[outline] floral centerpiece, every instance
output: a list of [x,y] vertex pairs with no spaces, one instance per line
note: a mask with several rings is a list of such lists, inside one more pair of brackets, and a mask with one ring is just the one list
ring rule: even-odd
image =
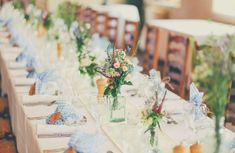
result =
[[87,74],[91,79],[91,85],[94,86],[94,78],[97,74],[96,68],[98,67],[98,62],[97,64],[96,58],[91,52],[88,47],[91,40],[91,28],[90,24],[85,23],[80,25],[74,32],[76,42],[77,46],[77,53],[79,64],[79,69],[80,73],[84,75]]
[[147,105],[147,108],[141,112],[141,116],[143,123],[148,125],[148,127],[145,133],[150,132],[150,137],[149,142],[152,147],[158,147],[158,138],[156,138],[157,134],[156,128],[159,128],[160,130],[160,123],[164,117],[165,116],[165,112],[163,112],[162,108],[164,103],[167,92],[167,90],[165,90],[164,96],[161,103],[158,102],[158,92],[155,92],[155,98],[153,98],[155,102],[151,104],[151,103]]
[[227,36],[226,38],[217,38],[212,36],[207,40],[205,44],[200,47],[200,51],[198,51],[194,57],[194,69],[193,78],[197,84],[206,94],[204,97],[207,104],[212,111],[214,115],[215,121],[215,132],[216,144],[215,153],[219,153],[221,149],[221,141],[222,143],[220,130],[223,125],[223,122],[221,126],[221,120],[224,115],[224,111],[225,107],[229,100],[230,91],[232,80],[234,79],[235,71],[235,37],[231,36]]
[[119,110],[119,108],[121,108],[120,104],[122,100],[121,93],[121,87],[124,85],[132,85],[132,82],[128,80],[128,76],[132,71],[134,67],[126,55],[125,50],[119,49],[113,49],[111,52],[107,50],[107,58],[105,63],[103,67],[98,69],[98,72],[108,79],[108,82],[104,92],[104,96],[107,96],[109,101],[111,112],[110,120],[113,122],[118,122],[123,121],[126,119],[124,118],[119,118],[115,119],[114,115],[114,111]]

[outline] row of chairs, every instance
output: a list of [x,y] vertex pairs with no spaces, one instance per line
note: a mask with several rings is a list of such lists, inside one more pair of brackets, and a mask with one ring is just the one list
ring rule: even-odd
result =
[[[97,9],[90,7],[84,8],[80,8],[78,12],[78,20],[81,21],[89,23],[92,25],[92,31],[93,33],[97,33],[101,36],[106,37],[119,48],[131,48],[136,46],[137,45],[139,26],[139,21],[135,21],[127,19],[124,19],[124,25],[120,25],[121,19],[119,16],[112,16],[108,8],[106,5],[107,9],[104,9],[101,11]],[[121,31],[122,35],[119,34]]]
[[173,92],[174,92],[184,98],[186,97],[187,93],[187,87],[188,77],[187,71],[190,57],[189,54],[189,38],[173,33],[169,33],[168,36],[168,42],[166,55],[165,59],[163,59],[159,58],[160,34],[159,28],[147,24],[145,27],[146,27],[146,32],[144,52],[144,58],[143,63],[144,71],[147,72],[152,68],[160,70],[162,75],[165,76],[169,76],[171,79],[171,84],[174,89]]

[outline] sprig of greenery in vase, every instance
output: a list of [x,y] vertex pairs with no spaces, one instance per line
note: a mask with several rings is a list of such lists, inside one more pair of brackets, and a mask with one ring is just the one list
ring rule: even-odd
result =
[[97,71],[102,74],[102,75],[108,79],[108,83],[105,89],[104,94],[106,96],[112,96],[114,99],[113,106],[114,110],[118,103],[118,97],[121,93],[121,87],[124,85],[132,85],[132,82],[128,80],[128,75],[132,72],[134,67],[126,55],[126,51],[121,49],[114,49],[111,51],[107,50],[107,58],[103,67],[99,68]]
[[165,112],[162,111],[162,109],[165,99],[167,91],[166,90],[162,101],[160,105],[158,102],[158,94],[156,91],[155,93],[156,98],[155,96],[156,103],[155,101],[153,105],[149,105],[146,109],[141,112],[141,118],[144,124],[147,124],[148,126],[147,131],[146,129],[145,133],[150,132],[150,139],[149,141],[151,146],[155,146],[153,145],[156,144],[158,140],[155,139],[156,131],[157,126],[160,130],[160,123],[165,115]]
[[228,100],[230,93],[231,83],[234,78],[235,70],[235,36],[228,36],[225,38],[219,38],[212,36],[206,41],[206,43],[200,47],[200,51],[197,52],[194,59],[194,68],[193,79],[197,84],[206,94],[205,99],[204,99],[212,111],[215,117],[215,132],[216,144],[215,153],[219,153],[221,144],[221,135],[220,131],[221,125],[221,119],[223,118],[224,114],[225,107],[229,100]]
[[68,27],[69,29],[71,25],[76,19],[76,15],[79,8],[78,5],[70,2],[64,2],[62,3],[58,6],[57,12],[57,16],[62,19],[63,19],[65,23]]
[[77,31],[75,31],[75,35],[77,47],[77,53],[79,64],[79,69],[80,73],[85,75],[86,74],[91,78],[92,82],[91,81],[93,87],[94,85],[94,78],[97,74],[96,68],[98,67],[97,60],[96,62],[96,57],[93,55],[91,53],[88,48],[89,43],[91,40],[91,28],[90,24],[86,23],[82,24],[81,23],[78,27]]

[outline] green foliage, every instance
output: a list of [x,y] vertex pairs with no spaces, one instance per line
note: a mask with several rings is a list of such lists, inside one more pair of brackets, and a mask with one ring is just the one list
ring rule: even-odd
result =
[[98,66],[98,64],[96,62],[96,57],[92,55],[90,55],[90,51],[87,48],[88,44],[91,39],[91,28],[89,24],[85,23],[83,24],[82,24],[78,27],[78,31],[75,32],[76,38],[77,52],[78,60],[80,65],[79,68],[80,73],[85,75],[86,74],[92,79],[96,76],[97,72],[96,69]]
[[53,24],[50,13],[44,20],[43,18],[43,26],[48,30]]
[[17,9],[23,10],[24,8],[24,6],[21,0],[14,0],[13,3],[12,3],[14,8]]
[[195,54],[194,62],[194,66],[193,79],[202,90],[206,93],[205,100],[214,114],[216,119],[216,124],[215,129],[216,133],[217,145],[218,148],[215,150],[219,150],[220,143],[221,143],[218,124],[220,120],[224,114],[225,107],[229,100],[228,100],[230,92],[231,83],[234,78],[235,70],[235,36],[228,36],[225,38],[220,39],[212,36],[207,41],[204,45],[201,46],[201,50]]
[[68,27],[69,29],[71,25],[76,19],[76,14],[78,10],[78,5],[74,4],[70,2],[63,2],[65,3],[61,3],[58,8],[57,13],[57,15],[58,17],[63,19],[65,23]]
[[153,109],[148,109],[146,110],[145,110],[141,113],[143,122],[145,122],[149,124],[149,125],[146,131],[145,132],[145,133],[150,132],[150,144],[153,146],[157,140],[155,140],[155,131],[157,127],[160,129],[160,123],[163,118],[166,115],[163,113],[157,113],[152,110]]

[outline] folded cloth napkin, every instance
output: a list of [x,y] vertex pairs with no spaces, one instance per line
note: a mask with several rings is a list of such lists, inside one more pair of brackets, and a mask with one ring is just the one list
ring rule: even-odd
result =
[[194,116],[196,120],[201,118],[203,115],[203,114],[200,108],[201,105],[203,100],[203,95],[205,95],[201,92],[199,92],[199,91],[194,83],[191,83],[190,88],[190,103],[193,103],[194,105]]
[[33,84],[34,82],[35,84],[35,79],[30,78],[26,78],[22,77],[23,78],[17,77],[15,79],[14,77],[14,82],[16,86],[29,86]]
[[76,131],[77,127],[75,126],[59,125],[37,124],[37,134],[39,138],[57,137],[69,137]]
[[27,76],[27,78],[35,78],[37,75],[36,66],[37,68],[37,63],[35,59],[36,58],[34,58],[30,56],[27,57],[27,61],[26,68],[27,68],[29,72]]
[[9,68],[12,69],[25,69],[26,65],[26,63],[24,62],[10,62],[9,64]]
[[33,96],[25,95],[23,96],[22,97],[22,101],[24,105],[37,104],[43,104],[48,105],[52,103],[58,99],[60,98],[58,96],[46,95],[35,95]]
[[44,71],[36,74],[36,88],[35,92],[38,96],[38,94],[41,95],[49,94],[50,95],[55,95],[58,90],[57,83],[55,82],[57,78],[57,76],[56,76],[54,71],[52,70],[46,70]]
[[199,105],[200,106],[202,102],[202,100],[204,93],[200,92],[199,91],[194,83],[191,83],[190,88],[190,102],[196,104],[194,105]]
[[57,101],[58,106],[55,112],[47,118],[46,122],[47,124],[62,125],[71,125],[82,124],[87,122],[87,118],[82,114],[77,111],[72,105],[67,103],[62,100],[57,100]]
[[105,139],[102,135],[93,133],[86,133],[82,131],[79,129],[73,134],[70,140],[68,145],[73,148],[78,152],[76,153],[100,153],[100,146],[105,143]]

